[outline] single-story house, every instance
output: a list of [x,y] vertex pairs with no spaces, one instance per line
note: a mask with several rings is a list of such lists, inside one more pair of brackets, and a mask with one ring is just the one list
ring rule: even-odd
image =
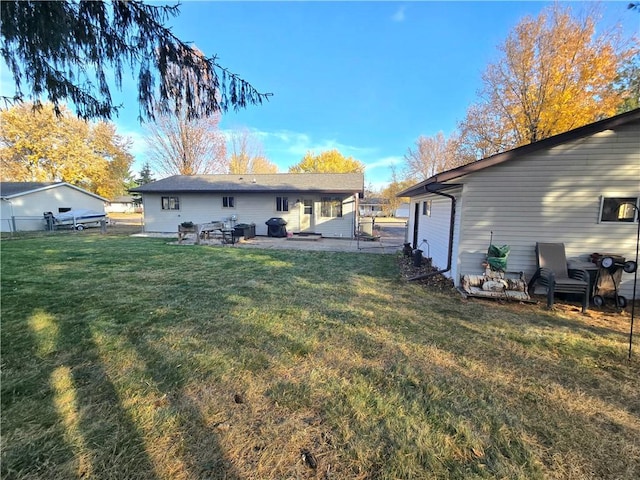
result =
[[138,207],[140,200],[130,195],[123,195],[111,199],[105,209],[107,213],[134,213]]
[[47,226],[44,216],[44,212],[63,213],[72,210],[85,209],[103,213],[107,199],[78,187],[65,182],[0,182],[0,231],[4,232],[45,230]]
[[374,198],[366,198],[361,201],[359,205],[359,210],[360,216],[367,217],[372,217],[385,216],[385,207],[389,204],[385,199],[373,197]]
[[[409,238],[413,247],[421,250],[459,286],[463,274],[481,274],[489,244],[510,246],[507,266],[508,271],[523,271],[529,280],[536,270],[535,242],[564,243],[568,260],[588,261],[591,253],[608,253],[621,255],[628,260],[635,260],[637,248],[638,212],[640,205],[640,108],[597,122],[435,175],[399,193],[403,197],[410,197]],[[632,296],[634,275],[623,273],[619,292],[630,300]]]
[[268,228],[265,222],[272,218],[283,218],[287,223],[286,228],[288,232],[299,233],[303,232],[320,234],[326,237],[354,238],[358,220],[358,203],[364,192],[364,176],[360,173],[336,174],[313,173],[293,174],[278,174],[213,175],[173,176],[143,185],[130,191],[142,194],[145,230],[149,232],[177,232],[179,224],[184,222],[203,223],[222,221],[256,225],[256,235],[268,235]]

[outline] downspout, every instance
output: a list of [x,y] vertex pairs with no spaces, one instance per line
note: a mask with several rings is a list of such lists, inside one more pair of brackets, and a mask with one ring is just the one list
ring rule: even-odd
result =
[[453,246],[454,236],[455,214],[456,200],[454,196],[434,190],[429,189],[431,184],[425,185],[425,190],[429,193],[431,193],[451,199],[450,229],[449,236],[449,242],[447,262],[446,268],[437,271],[424,274],[409,278],[408,281],[414,281],[445,273],[451,270],[452,262]]
[[359,195],[356,191],[354,194],[354,218],[352,228],[353,226],[352,233],[352,238],[357,238],[358,234],[359,216]]
[[10,205],[11,215],[11,219],[9,223],[10,230],[10,234],[16,232],[15,215],[14,217],[13,203],[9,200],[6,198],[2,197],[1,200],[9,204]]

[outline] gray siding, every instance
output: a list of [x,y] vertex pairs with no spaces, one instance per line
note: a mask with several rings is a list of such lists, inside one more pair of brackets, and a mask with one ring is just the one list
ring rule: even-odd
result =
[[[623,196],[636,197],[640,195],[640,124],[635,123],[604,132],[473,173],[463,178],[464,185],[460,242],[457,253],[461,273],[480,273],[492,230],[494,245],[509,244],[512,250],[507,263],[509,270],[525,272],[529,278],[535,271],[535,242],[564,242],[568,257],[585,259],[592,253],[618,253],[629,259],[635,259],[637,223],[599,223],[601,196]],[[621,293],[630,298],[632,294],[633,275],[623,274]]]

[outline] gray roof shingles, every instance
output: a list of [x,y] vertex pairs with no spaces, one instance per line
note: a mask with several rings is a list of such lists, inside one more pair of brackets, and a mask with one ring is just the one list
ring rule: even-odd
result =
[[297,192],[362,193],[364,189],[364,175],[359,173],[341,174],[304,173],[300,174],[275,174],[213,175],[199,175],[189,176],[177,175],[153,182],[130,190],[132,192],[146,193],[191,192],[255,192]]
[[9,197],[29,192],[50,186],[62,183],[63,182],[0,182],[0,196],[5,197]]

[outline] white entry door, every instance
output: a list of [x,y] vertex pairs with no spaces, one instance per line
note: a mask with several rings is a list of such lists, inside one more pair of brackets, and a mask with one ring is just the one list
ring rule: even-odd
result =
[[313,200],[309,199],[302,199],[300,207],[300,232],[313,232],[314,227],[313,216]]

